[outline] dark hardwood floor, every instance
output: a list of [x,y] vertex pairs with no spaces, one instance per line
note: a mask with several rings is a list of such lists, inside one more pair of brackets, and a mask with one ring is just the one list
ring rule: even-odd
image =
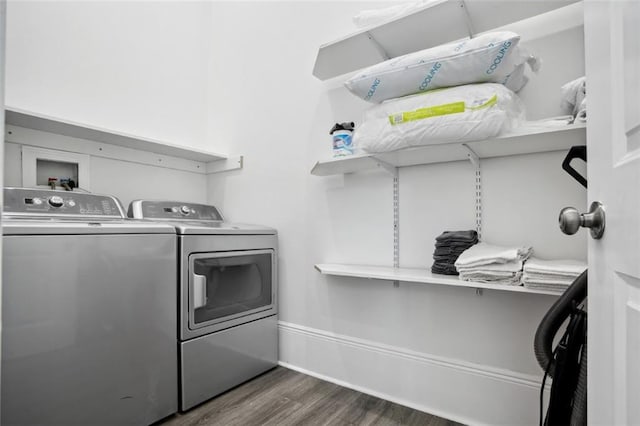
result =
[[283,426],[294,425],[408,425],[453,426],[459,424],[327,382],[282,367],[278,367],[183,414],[177,414],[157,424],[165,426],[206,425],[244,426],[265,425]]

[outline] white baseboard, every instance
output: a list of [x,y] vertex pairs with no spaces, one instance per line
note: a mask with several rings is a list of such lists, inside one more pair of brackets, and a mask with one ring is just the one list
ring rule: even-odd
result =
[[328,376],[321,374],[281,361],[279,361],[279,365],[286,368],[297,371],[304,374],[347,388],[385,400],[420,411],[428,413],[436,416],[468,425],[474,424],[474,420],[458,417],[457,417],[455,413],[449,413],[441,412],[434,408],[429,408],[422,405],[418,405],[412,402],[413,401],[402,400],[391,395],[378,392]]
[[280,365],[352,389],[422,411],[465,424],[490,424],[529,425],[538,423],[538,403],[540,384],[540,377],[410,350],[281,321],[279,325],[280,335]]

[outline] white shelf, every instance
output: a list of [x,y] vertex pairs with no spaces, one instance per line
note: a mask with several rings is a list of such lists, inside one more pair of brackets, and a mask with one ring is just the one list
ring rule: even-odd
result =
[[336,276],[365,278],[370,279],[396,281],[428,284],[454,286],[478,289],[487,289],[499,291],[507,291],[512,292],[558,296],[562,293],[543,290],[528,289],[522,286],[512,286],[463,281],[456,276],[451,276],[434,274],[426,269],[400,268],[359,265],[335,264],[316,264],[315,267],[321,274]]
[[528,1],[483,0],[479,1],[441,0],[426,5],[418,10],[372,27],[366,28],[333,42],[322,45],[319,49],[312,74],[321,80],[325,80],[375,64],[388,59],[453,41],[546,13],[577,2],[579,0],[550,0]]
[[564,151],[575,145],[582,145],[586,143],[586,125],[581,123],[552,128],[531,125],[508,134],[491,139],[461,143],[455,143],[428,145],[379,154],[360,154],[323,161],[318,161],[310,172],[314,175],[321,176],[349,173],[378,168],[383,163],[398,167],[465,160],[469,158],[469,151],[464,145],[468,146],[480,158],[488,158],[524,154],[557,151]]
[[38,130],[70,137],[89,140],[122,147],[200,162],[209,163],[227,159],[226,155],[187,148],[156,140],[136,136],[128,134],[73,122],[11,107],[5,106],[5,120],[7,124],[29,129]]

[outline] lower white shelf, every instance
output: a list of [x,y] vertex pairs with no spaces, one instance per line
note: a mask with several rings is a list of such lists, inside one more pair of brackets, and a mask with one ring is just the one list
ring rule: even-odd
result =
[[431,273],[428,269],[406,268],[398,268],[377,266],[338,264],[316,264],[314,268],[321,273],[327,275],[353,277],[372,279],[397,281],[452,286],[503,291],[559,296],[561,292],[531,289],[520,286],[514,286],[500,285],[476,282],[462,281],[456,276],[441,275]]

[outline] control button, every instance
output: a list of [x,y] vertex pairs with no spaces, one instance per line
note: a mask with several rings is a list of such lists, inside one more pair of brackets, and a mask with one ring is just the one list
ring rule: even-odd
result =
[[32,201],[33,204],[36,205],[41,205],[43,203],[42,199],[38,198],[33,198]]
[[191,211],[189,207],[185,205],[180,207],[180,212],[184,215],[188,215]]
[[58,208],[63,206],[64,202],[62,197],[58,196],[51,196],[48,201],[51,206],[54,207]]
[[73,207],[76,205],[75,201],[71,200],[70,200],[67,202],[68,206]]

